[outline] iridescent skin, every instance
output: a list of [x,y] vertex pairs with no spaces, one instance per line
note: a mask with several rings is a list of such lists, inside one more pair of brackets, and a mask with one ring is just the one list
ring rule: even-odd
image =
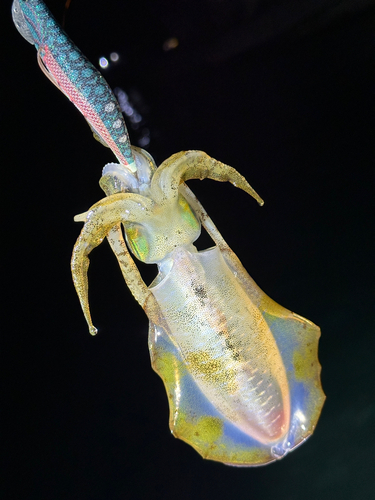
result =
[[[310,436],[316,425],[325,397],[320,384],[320,365],[316,356],[320,331],[316,325],[278,305],[262,292],[250,277],[185,182],[194,178],[227,181],[251,195],[262,205],[263,201],[243,177],[235,169],[212,158],[200,151],[188,151],[174,154],[157,168],[149,153],[126,143],[132,163],[106,164],[100,184],[107,196],[75,219],[85,223],[74,249],[71,263],[73,279],[90,332],[94,335],[97,331],[92,322],[89,308],[87,272],[90,252],[107,238],[117,258],[126,283],[150,320],[149,343],[152,366],[164,381],[170,406],[170,427],[173,434],[193,446],[203,457],[232,465],[245,466],[265,464],[280,458]],[[21,34],[31,37],[40,52],[43,38],[43,54],[51,53],[47,41],[61,38],[56,22],[50,23],[48,11],[42,2],[16,0],[14,8],[22,8]],[[150,286],[146,287],[130,253],[143,262],[158,264],[159,274]],[[193,244],[200,234],[202,225],[216,245],[212,248],[199,253]],[[90,87],[90,97],[101,80],[96,76],[91,80],[83,79],[68,95],[75,95],[76,89],[84,96],[86,85]],[[94,97],[89,104],[104,124],[106,111],[102,104],[96,105]],[[105,141],[118,157],[113,127],[107,127],[110,138]],[[69,61],[63,72],[73,83]],[[107,103],[113,100],[110,89],[106,87]],[[53,55],[55,61],[62,61],[59,55],[58,50]],[[52,39],[47,35],[50,26],[53,32]]]
[[34,44],[38,52],[38,59],[45,74],[75,105],[81,112],[89,123],[101,142],[111,148],[121,164],[128,165],[132,171],[134,161],[131,152],[127,129],[117,100],[103,77],[74,44],[56,22],[44,3],[39,0],[14,0],[12,7],[12,15],[17,28],[27,41]]

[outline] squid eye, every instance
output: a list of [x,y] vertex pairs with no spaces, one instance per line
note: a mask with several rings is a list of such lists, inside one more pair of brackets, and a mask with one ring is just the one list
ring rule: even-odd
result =
[[183,196],[180,195],[178,198],[178,202],[181,210],[181,214],[183,219],[189,226],[195,230],[199,230],[200,229],[200,225],[196,217],[191,208]]
[[150,250],[148,242],[147,234],[147,230],[142,226],[138,224],[130,224],[125,226],[125,233],[127,242],[132,252],[139,260],[144,262],[149,254]]

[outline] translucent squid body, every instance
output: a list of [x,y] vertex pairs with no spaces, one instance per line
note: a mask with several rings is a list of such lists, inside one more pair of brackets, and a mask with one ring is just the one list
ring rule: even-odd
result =
[[[190,179],[211,179],[230,182],[253,197],[262,205],[262,200],[243,177],[233,168],[218,161],[199,151],[188,151],[174,154],[157,168],[151,156],[145,151],[130,145],[125,123],[115,97],[103,78],[67,37],[41,0],[15,0],[12,7],[14,21],[21,34],[37,48],[39,62],[44,72],[82,112],[92,128],[97,139],[112,149],[119,162],[105,165],[100,184],[107,196],[74,220],[85,222],[74,249],[71,264],[74,283],[91,334],[96,334],[89,311],[87,272],[90,252],[106,238],[116,256],[128,287],[149,318],[149,347],[152,366],[164,382],[170,406],[170,428],[173,435],[189,443],[205,458],[239,466],[261,465],[282,457],[312,434],[317,422],[325,397],[320,384],[320,366],[317,356],[319,327],[277,304],[256,285],[227,244],[200,203],[184,182]],[[158,264],[158,275],[150,286],[145,285],[131,255],[142,262]],[[199,253],[194,245],[203,225],[216,245]]]

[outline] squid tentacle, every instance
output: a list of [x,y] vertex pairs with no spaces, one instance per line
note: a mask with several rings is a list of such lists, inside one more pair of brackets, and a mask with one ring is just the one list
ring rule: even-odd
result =
[[142,308],[144,308],[146,301],[150,294],[151,294],[143,280],[140,273],[131,256],[123,237],[120,224],[118,224],[111,229],[107,235],[107,239],[116,257],[126,284],[135,298]]
[[183,151],[173,155],[161,164],[153,176],[151,185],[155,195],[162,200],[169,200],[178,196],[178,188],[181,182],[191,179],[203,179],[207,178],[218,181],[223,182],[227,181],[246,192],[255,199],[261,205],[265,204],[262,199],[239,172],[232,167],[214,159],[202,151],[190,150],[192,151]]
[[89,260],[88,256],[93,249],[100,244],[103,240],[110,232],[112,228],[122,222],[142,221],[150,217],[153,211],[153,202],[141,195],[130,193],[120,193],[108,197],[98,202],[87,212],[86,219],[87,220],[74,247],[71,262],[71,267],[74,285],[80,301],[83,312],[91,334],[95,335],[97,331],[92,322],[89,305],[88,294],[88,282],[87,273],[89,265]]

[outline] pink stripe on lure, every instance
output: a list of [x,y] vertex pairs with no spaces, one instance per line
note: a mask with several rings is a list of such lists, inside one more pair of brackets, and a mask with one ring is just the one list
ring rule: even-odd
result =
[[[113,152],[121,164],[131,167],[130,163],[121,152],[108,129],[99,115],[83,95],[71,81],[55,59],[47,46],[43,47],[44,56],[40,55],[44,65],[48,70],[49,73],[53,76],[54,82],[58,87],[73,103],[80,111],[88,122],[91,124],[95,131]],[[126,132],[118,141],[122,142],[130,141]],[[119,119],[112,124],[114,128],[118,128],[122,125]],[[115,105],[111,102],[107,103],[108,108],[111,112]]]

